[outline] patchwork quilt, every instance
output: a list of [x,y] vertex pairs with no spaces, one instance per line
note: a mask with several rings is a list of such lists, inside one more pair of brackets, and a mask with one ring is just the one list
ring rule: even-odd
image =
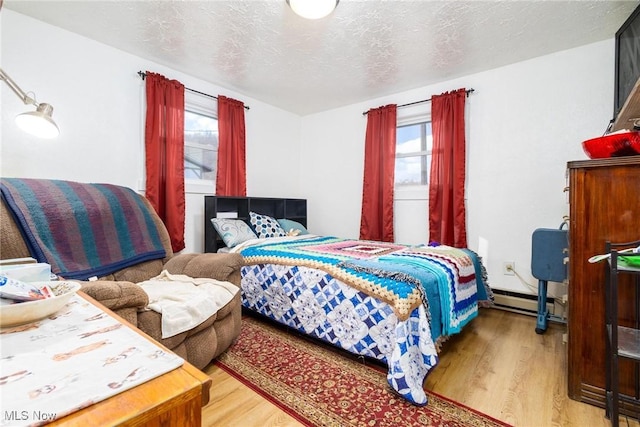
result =
[[355,354],[376,358],[386,363],[389,369],[387,377],[390,386],[399,394],[416,405],[424,405],[428,402],[422,384],[429,371],[438,364],[437,345],[448,336],[457,333],[478,314],[478,305],[491,300],[492,296],[481,262],[472,251],[444,246],[410,246],[379,242],[351,240],[332,237],[306,235],[271,239],[254,239],[233,249],[244,257],[245,265],[242,269],[242,302],[245,307],[309,335],[323,340]]

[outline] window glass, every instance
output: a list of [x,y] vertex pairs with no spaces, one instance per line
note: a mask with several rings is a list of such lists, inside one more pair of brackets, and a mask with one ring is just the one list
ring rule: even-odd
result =
[[216,118],[211,115],[204,113],[189,110],[189,106],[187,106],[185,112],[184,141],[184,157],[185,179],[192,180],[198,180],[215,181],[216,175],[217,156],[218,148],[218,123]]
[[431,159],[432,143],[431,122],[421,122],[397,127],[396,144],[395,181],[395,186],[406,186],[427,185]]

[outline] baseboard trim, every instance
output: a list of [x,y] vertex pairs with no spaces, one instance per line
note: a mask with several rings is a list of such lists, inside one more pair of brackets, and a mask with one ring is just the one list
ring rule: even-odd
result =
[[[538,305],[537,300],[537,295],[525,294],[515,292],[493,289],[495,307],[501,309],[527,315],[537,316]],[[547,298],[547,308],[550,314],[554,314],[554,298]]]

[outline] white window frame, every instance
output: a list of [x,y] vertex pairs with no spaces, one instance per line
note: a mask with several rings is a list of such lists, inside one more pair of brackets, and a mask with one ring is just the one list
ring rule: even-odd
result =
[[[218,107],[217,100],[193,92],[185,91],[185,111],[188,111],[215,118],[217,121],[218,116],[217,105]],[[185,193],[202,194],[215,194],[215,181],[199,179],[185,179]],[[195,146],[194,144],[188,144],[185,141],[185,146]]]
[[[428,200],[428,185],[394,185],[394,200]],[[396,128],[397,127],[412,125],[425,122],[431,122],[431,113],[425,113],[403,116],[397,118]]]

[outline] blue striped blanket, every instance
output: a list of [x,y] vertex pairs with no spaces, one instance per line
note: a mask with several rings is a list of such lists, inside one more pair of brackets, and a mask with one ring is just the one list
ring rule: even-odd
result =
[[52,272],[65,278],[84,280],[93,276],[103,276],[141,262],[165,257],[165,252],[152,215],[142,197],[129,188],[107,184],[90,184],[58,180],[10,178],[2,178],[0,182],[1,195],[19,227],[32,256],[39,261],[51,264]]

